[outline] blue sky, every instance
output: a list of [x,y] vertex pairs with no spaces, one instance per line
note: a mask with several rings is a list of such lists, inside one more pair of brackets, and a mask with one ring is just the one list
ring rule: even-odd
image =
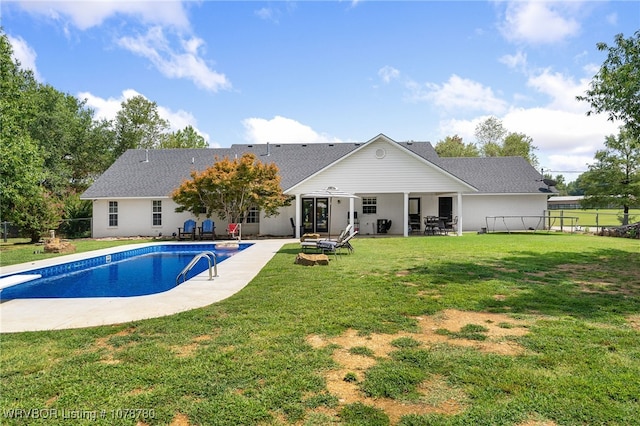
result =
[[585,170],[607,135],[617,133],[618,123],[608,122],[604,116],[586,116],[588,105],[575,100],[586,88],[606,56],[595,48],[598,41],[613,44],[615,34],[623,33],[627,38],[640,28],[640,2],[634,1],[393,1],[235,1],[1,1],[2,25],[22,66],[33,70],[38,80],[87,101],[98,117],[113,118],[125,99],[139,94],[157,103],[162,116],[176,129],[192,124],[214,148],[239,143],[298,143],[366,141],[381,133],[399,142],[408,140],[437,142],[447,136],[458,135],[466,142],[475,142],[474,128],[489,116],[498,117],[509,132],[525,133],[533,138],[542,169],[574,179],[577,175],[567,172]]

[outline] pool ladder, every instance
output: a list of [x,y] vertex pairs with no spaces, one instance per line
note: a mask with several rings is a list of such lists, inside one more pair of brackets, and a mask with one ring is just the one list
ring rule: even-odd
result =
[[[195,266],[200,259],[206,258],[208,262],[209,276],[209,280],[213,280],[213,277],[218,277],[217,270],[217,258],[216,254],[210,251],[203,251],[195,256],[184,269],[180,272],[176,278],[176,284],[180,284],[180,279],[182,276],[183,282],[186,281],[186,276],[189,271]],[[213,267],[213,273],[211,272]]]

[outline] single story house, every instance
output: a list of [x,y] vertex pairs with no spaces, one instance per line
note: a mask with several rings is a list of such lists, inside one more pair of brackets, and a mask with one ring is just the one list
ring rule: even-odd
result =
[[[487,226],[487,218],[500,217],[496,231],[507,216],[515,219],[525,227],[536,225],[547,208],[547,198],[553,191],[543,184],[541,174],[522,157],[462,158],[440,158],[429,142],[397,142],[381,134],[364,143],[266,144],[240,144],[225,148],[148,150],[128,150],[83,193],[81,198],[93,201],[93,237],[100,237],[173,235],[187,219],[194,219],[200,225],[205,216],[195,217],[189,212],[175,213],[176,205],[170,197],[173,190],[195,170],[203,170],[213,164],[215,157],[232,159],[252,151],[262,162],[275,163],[280,170],[283,192],[295,198],[291,205],[283,208],[278,216],[265,218],[259,211],[252,211],[242,225],[242,234],[281,236],[311,232],[336,235],[350,223],[363,235],[381,233],[408,236],[412,231],[420,233],[424,230],[424,217],[431,216],[457,221],[456,232],[477,231]],[[311,196],[312,192],[333,186],[356,197],[350,198]],[[225,234],[227,222],[214,217],[217,234]]]

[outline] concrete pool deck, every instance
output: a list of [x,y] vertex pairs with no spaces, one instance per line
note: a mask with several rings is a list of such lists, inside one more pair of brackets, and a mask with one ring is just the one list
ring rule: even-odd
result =
[[[207,271],[166,292],[146,296],[55,299],[16,299],[0,303],[0,333],[68,329],[115,324],[169,315],[209,305],[229,297],[245,287],[280,249],[286,243],[299,241],[294,239],[275,239],[271,240],[244,240],[245,243],[254,243],[250,247],[220,263],[218,267],[218,277],[209,282]],[[3,267],[0,273],[5,274],[52,265],[138,247],[143,245],[132,245],[65,256],[24,264]]]

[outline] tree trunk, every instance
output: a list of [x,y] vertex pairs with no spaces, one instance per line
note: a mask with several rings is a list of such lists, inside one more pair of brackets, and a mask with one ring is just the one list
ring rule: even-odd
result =
[[622,226],[625,226],[629,224],[629,207],[628,205],[624,205]]

